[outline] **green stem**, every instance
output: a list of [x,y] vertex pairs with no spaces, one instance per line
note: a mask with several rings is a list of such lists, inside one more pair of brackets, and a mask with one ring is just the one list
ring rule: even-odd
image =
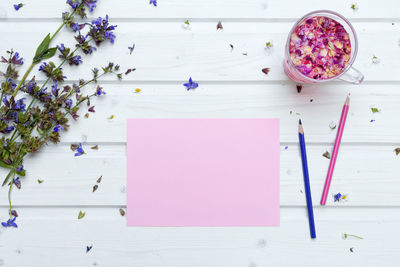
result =
[[[25,73],[22,79],[19,83],[14,92],[13,94],[14,98],[16,95],[23,83],[26,79],[32,69],[36,64],[34,63],[33,62]],[[51,42],[60,31],[65,25],[65,21],[63,21],[63,22],[52,36],[51,35],[50,42]],[[74,15],[75,11],[76,10],[74,10],[69,17],[70,18]]]
[[[51,36],[50,41],[51,42],[60,31],[63,27],[65,24],[65,20],[59,27],[53,35]],[[72,16],[75,11],[70,15]]]
[[14,96],[15,97],[20,88],[25,81],[30,72],[35,65],[36,64],[32,63],[27,70],[19,83],[14,92],[12,96]]
[[12,211],[11,193],[13,182],[13,180],[15,176],[15,171],[13,171],[12,180],[11,180],[8,192],[9,209],[10,220],[11,219],[12,219],[11,211]]

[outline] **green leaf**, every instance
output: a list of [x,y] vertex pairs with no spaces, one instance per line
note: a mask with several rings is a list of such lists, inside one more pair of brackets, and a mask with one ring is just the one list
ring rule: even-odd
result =
[[375,113],[379,112],[379,109],[374,107],[372,107],[371,110],[374,114]]
[[50,48],[42,55],[40,59],[42,60],[44,59],[48,59],[54,56],[57,50],[57,49],[55,46],[54,48]]
[[86,212],[84,212],[80,211],[78,215],[78,219],[81,219],[85,216]]
[[17,174],[21,176],[25,176],[26,175],[26,171],[24,169],[21,171],[17,171]]
[[44,181],[40,179],[37,180],[39,184],[43,183]]
[[12,166],[7,164],[2,161],[0,161],[0,166],[6,168],[12,168]]
[[13,169],[11,170],[10,171],[3,182],[2,186],[6,185],[11,176],[14,174],[14,170]]
[[39,62],[42,55],[48,50],[50,43],[50,32],[43,40],[39,46],[38,47],[35,54],[33,61],[34,63],[38,63]]

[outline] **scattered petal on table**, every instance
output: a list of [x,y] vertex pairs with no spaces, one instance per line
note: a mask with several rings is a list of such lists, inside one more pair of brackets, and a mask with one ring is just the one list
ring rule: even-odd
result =
[[322,155],[328,159],[332,158],[331,157],[330,153],[327,151],[326,152],[322,154]]
[[270,73],[270,68],[263,68],[262,71],[264,74],[268,75],[269,71]]
[[83,218],[84,216],[85,218],[86,212],[79,211],[78,218],[79,220]]
[[120,208],[119,211],[121,216],[125,216],[126,213],[124,209]]

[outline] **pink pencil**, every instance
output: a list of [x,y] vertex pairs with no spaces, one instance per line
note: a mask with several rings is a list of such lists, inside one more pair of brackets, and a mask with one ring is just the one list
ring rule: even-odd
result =
[[326,179],[324,187],[320,204],[325,206],[327,198],[332,177],[339,148],[341,141],[346,120],[349,108],[349,105],[350,99],[348,95],[347,97],[343,107],[340,121],[334,146],[330,162]]

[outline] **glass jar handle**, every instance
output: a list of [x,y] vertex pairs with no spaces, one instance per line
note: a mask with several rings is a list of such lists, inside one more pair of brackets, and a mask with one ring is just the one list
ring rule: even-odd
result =
[[347,72],[342,75],[342,76],[338,79],[349,83],[356,84],[360,84],[364,79],[364,75],[354,67],[352,67],[348,69]]

